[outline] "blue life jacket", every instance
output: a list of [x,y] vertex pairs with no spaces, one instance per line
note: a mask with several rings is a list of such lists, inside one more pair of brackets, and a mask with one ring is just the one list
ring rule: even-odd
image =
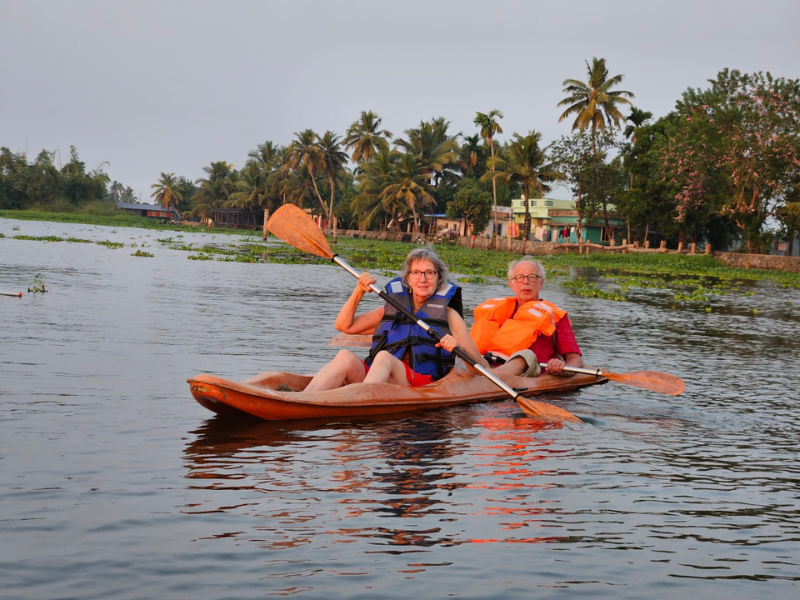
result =
[[[408,348],[408,366],[418,373],[431,376],[435,380],[441,379],[455,366],[455,355],[443,349],[435,347],[437,341],[423,329],[390,304],[386,303],[381,321],[374,331],[371,351],[365,361],[367,365],[371,365],[376,355],[383,350],[402,360]],[[442,335],[451,334],[447,319],[448,306],[463,316],[463,307],[460,287],[449,282],[444,290],[438,291],[426,300],[415,315]],[[413,303],[411,290],[403,284],[401,277],[389,281],[385,291],[413,313]]]

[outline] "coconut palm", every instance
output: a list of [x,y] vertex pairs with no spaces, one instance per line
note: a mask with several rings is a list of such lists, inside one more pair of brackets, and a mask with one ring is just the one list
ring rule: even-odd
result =
[[[621,129],[625,119],[618,106],[622,104],[631,105],[629,98],[634,98],[634,93],[620,90],[612,91],[610,89],[621,83],[624,76],[620,74],[609,78],[605,59],[593,58],[591,66],[586,62],[588,82],[571,79],[563,80],[564,92],[570,95],[557,104],[568,107],[559,118],[559,122],[575,113],[576,117],[571,131],[590,129],[593,153],[597,158],[596,141],[597,131],[604,131],[607,125]],[[599,179],[597,162],[595,163],[594,174],[595,180]],[[613,235],[613,231],[607,226],[607,235]],[[608,214],[604,211],[605,220],[608,224]],[[579,185],[579,198],[582,191]]]
[[[259,145],[256,150],[249,153],[245,169],[256,169],[243,177],[247,182],[248,190],[255,195],[257,189],[262,196],[261,200],[256,205],[264,210],[263,216],[262,239],[267,239],[267,226],[270,209],[274,206],[279,195],[271,184],[271,176],[277,166],[282,148],[268,140],[264,143]],[[239,194],[245,190],[240,185]]]
[[157,203],[161,204],[165,209],[176,208],[182,199],[182,195],[178,189],[178,180],[173,173],[166,174],[162,172],[159,180],[156,184],[152,184],[151,188],[155,190],[151,195],[151,198],[155,199]]
[[541,133],[531,130],[525,137],[515,133],[512,139],[499,153],[494,159],[490,159],[490,167],[496,167],[490,172],[486,173],[482,179],[499,178],[511,184],[518,184],[522,186],[524,192],[525,212],[523,231],[523,240],[527,240],[530,229],[529,201],[532,189],[538,198],[551,189],[548,183],[554,181],[563,179],[563,175],[554,169],[552,165],[547,162],[547,156],[545,152],[539,145]]
[[406,139],[401,138],[395,139],[395,144],[406,152],[417,157],[421,164],[424,172],[430,176],[433,184],[437,185],[442,178],[447,176],[449,169],[458,165],[458,158],[457,154],[459,147],[456,136],[450,136],[446,133],[450,123],[441,117],[429,122],[421,122],[418,128],[406,130]]
[[323,171],[330,189],[330,195],[329,206],[327,212],[333,231],[333,241],[336,242],[336,221],[333,209],[335,190],[335,181],[345,170],[345,165],[348,160],[347,154],[341,150],[341,145],[339,136],[330,131],[327,131],[318,141],[318,147],[321,153],[323,164]]
[[225,203],[225,206],[247,209],[252,211],[261,208],[268,209],[270,199],[266,189],[264,172],[256,162],[248,162],[244,169],[239,173],[239,178],[233,186],[233,190]]
[[109,189],[109,199],[115,203],[119,201],[122,196],[124,189],[124,185],[114,179],[111,183]]
[[278,195],[283,205],[287,200],[287,191],[288,183],[292,176],[292,161],[290,151],[288,147],[279,146],[276,151],[275,167],[270,174],[267,180],[268,188],[272,194]]
[[268,140],[265,142],[257,146],[257,149],[248,153],[248,163],[252,162],[260,166],[262,170],[269,171],[273,168],[278,157],[280,147],[273,142]]
[[361,163],[373,159],[382,148],[388,148],[388,142],[393,134],[387,130],[380,129],[382,119],[371,111],[362,111],[358,120],[353,122],[347,131],[346,136],[342,142],[347,150],[352,152],[351,157],[354,162]]
[[280,184],[280,189],[285,201],[296,205],[302,208],[309,205],[313,205],[317,203],[319,198],[314,186],[313,179],[310,175],[308,169],[301,165],[295,170],[290,171],[286,179],[282,180]]
[[358,194],[351,203],[351,208],[355,214],[360,215],[358,222],[359,227],[365,229],[371,229],[377,226],[387,213],[394,215],[400,207],[392,206],[383,206],[384,190],[390,185],[399,160],[400,154],[387,148],[381,148],[373,159],[363,164],[357,175]]
[[[493,142],[495,134],[504,133],[497,120],[503,118],[503,114],[499,110],[495,109],[486,114],[478,112],[473,122],[480,128],[480,134],[490,147],[490,157],[494,159],[494,149]],[[496,179],[492,177],[494,215],[496,216],[497,202]],[[494,216],[492,220],[494,232],[496,229]],[[493,172],[495,167],[492,167]]]
[[233,192],[237,176],[233,165],[224,161],[216,161],[207,166],[203,167],[203,171],[208,175],[204,178],[199,178],[194,182],[200,186],[195,196],[195,205],[192,215],[199,216],[204,219],[209,218],[214,208],[223,206]]
[[298,170],[301,166],[304,167],[312,185],[323,212],[327,211],[316,182],[316,176],[325,168],[323,154],[318,144],[318,136],[311,129],[307,129],[299,133],[295,133],[296,139],[290,143],[289,149],[291,164],[293,170]]
[[627,99],[635,97],[631,92],[611,89],[621,83],[624,76],[620,74],[609,79],[605,59],[593,58],[591,66],[586,62],[588,81],[584,82],[573,79],[563,80],[564,92],[570,94],[557,104],[568,107],[559,118],[559,122],[574,114],[576,118],[572,126],[572,132],[576,129],[585,130],[589,127],[593,133],[597,130],[603,130],[608,126],[616,126],[620,129],[625,120],[617,105],[632,103]]
[[402,204],[406,206],[413,220],[413,231],[418,234],[417,208],[431,208],[436,206],[436,199],[430,194],[434,189],[429,185],[430,174],[426,172],[423,163],[417,156],[410,154],[401,154],[391,175],[391,183],[383,190],[382,201],[385,208],[392,205]]

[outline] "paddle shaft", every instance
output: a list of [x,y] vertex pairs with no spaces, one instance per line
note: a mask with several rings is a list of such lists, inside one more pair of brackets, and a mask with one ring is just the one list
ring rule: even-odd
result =
[[[438,341],[442,338],[439,332],[417,317],[397,300],[386,293],[374,284],[370,284],[370,289],[391,305],[410,319],[423,329],[432,337]],[[521,395],[494,375],[463,350],[462,348],[457,347],[452,351],[465,362],[475,369],[515,400]],[[333,255],[331,260],[343,268],[352,275],[358,279],[360,274],[352,268],[347,262],[337,255]]]
[[20,292],[12,292],[0,291],[0,295],[7,296],[18,297],[22,298],[22,293]]
[[[562,368],[565,371],[582,374],[593,375],[597,377],[603,377],[604,375],[602,370],[598,368],[592,369],[583,368],[567,366],[566,365]],[[541,368],[547,368],[547,363],[539,363]]]

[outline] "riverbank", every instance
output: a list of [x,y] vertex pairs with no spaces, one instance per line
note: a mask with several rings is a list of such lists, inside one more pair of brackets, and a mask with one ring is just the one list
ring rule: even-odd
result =
[[[722,296],[749,294],[753,282],[768,282],[784,288],[800,289],[800,273],[750,268],[731,267],[715,256],[670,253],[584,254],[573,253],[535,257],[545,266],[549,285],[562,285],[573,295],[623,301],[655,294],[670,298],[675,307],[699,308],[708,312],[722,308]],[[259,232],[236,230],[208,231],[196,228],[180,229],[164,225],[145,229],[154,231],[137,237],[148,237],[147,253],[183,252],[188,260],[248,263],[301,264],[333,266],[331,262],[302,252],[271,236],[264,242]],[[470,249],[452,241],[433,244],[449,267],[454,279],[461,284],[504,283],[509,262],[520,258],[519,254],[504,251]],[[409,250],[421,243],[339,236],[334,249],[357,269],[369,270],[378,275],[395,277]],[[116,252],[128,247],[138,252],[143,240],[126,244],[110,243],[117,226],[98,226],[92,235],[65,236],[59,227],[38,221],[26,227],[25,221],[0,219],[0,237],[19,241],[72,244],[87,241],[103,245]],[[762,308],[757,302],[749,310],[758,312]]]

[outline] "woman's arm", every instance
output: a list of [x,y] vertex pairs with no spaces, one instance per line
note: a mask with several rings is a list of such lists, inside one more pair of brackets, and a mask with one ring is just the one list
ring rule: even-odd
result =
[[371,291],[370,286],[377,281],[369,272],[363,272],[360,277],[355,289],[338,314],[334,326],[337,330],[347,334],[371,334],[379,323],[383,315],[383,306],[366,313],[356,316],[356,310],[364,294]]
[[[488,369],[490,366],[486,360],[481,356],[476,346],[470,336],[466,324],[461,316],[453,308],[448,308],[448,325],[453,335],[444,335],[437,345],[451,352],[457,347],[461,347],[469,356],[484,367]],[[471,366],[467,365],[468,369],[473,373],[478,373]]]

